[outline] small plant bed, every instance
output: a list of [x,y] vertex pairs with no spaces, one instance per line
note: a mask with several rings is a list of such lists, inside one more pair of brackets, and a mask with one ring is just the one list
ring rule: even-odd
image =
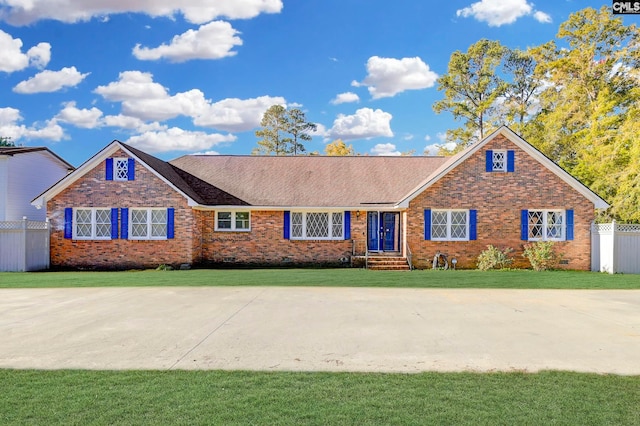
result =
[[342,268],[338,269],[207,269],[160,271],[87,272],[0,273],[0,288],[49,288],[72,287],[124,287],[157,286],[313,286],[336,287],[385,287],[408,288],[486,288],[539,289],[640,289],[640,275],[613,275],[598,273],[570,271],[550,271],[512,270],[489,271],[467,270],[415,270],[410,272],[378,271]]
[[402,374],[255,372],[191,371],[56,371],[0,370],[3,391],[0,395],[0,424],[95,425],[128,424],[265,424],[296,425],[357,424],[368,425],[391,424],[581,424],[606,424],[627,425],[640,424],[640,377],[616,376],[561,372],[519,373],[436,373]]

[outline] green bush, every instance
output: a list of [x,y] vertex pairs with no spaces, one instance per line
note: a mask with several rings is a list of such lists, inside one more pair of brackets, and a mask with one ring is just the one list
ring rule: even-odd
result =
[[506,269],[514,260],[508,257],[513,250],[514,249],[508,248],[502,251],[492,245],[488,245],[486,250],[485,250],[478,256],[477,263],[477,268],[484,271],[492,269]]
[[552,241],[539,241],[534,243],[524,245],[524,249],[523,256],[528,259],[532,267],[536,271],[541,271],[553,269],[558,265],[563,256],[563,255],[555,251],[555,243]]

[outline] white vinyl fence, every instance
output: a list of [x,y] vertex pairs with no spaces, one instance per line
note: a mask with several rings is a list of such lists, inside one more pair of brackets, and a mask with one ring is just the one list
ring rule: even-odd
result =
[[612,223],[604,224],[594,224],[592,227],[592,256],[591,267],[592,271],[606,272],[611,273],[640,273],[640,224],[619,224],[614,221]]
[[50,264],[50,226],[49,222],[30,221],[25,218],[21,221],[8,221],[0,222],[0,272],[13,271],[17,272],[26,271],[35,271],[49,268]]

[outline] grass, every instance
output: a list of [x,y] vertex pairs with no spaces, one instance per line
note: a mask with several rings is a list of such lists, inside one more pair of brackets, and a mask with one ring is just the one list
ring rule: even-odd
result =
[[80,424],[84,425],[153,424],[267,424],[271,425],[342,424],[374,425],[387,424],[472,424],[476,425],[513,424],[640,425],[640,377],[610,376],[559,372],[474,374],[470,373],[446,373],[396,374],[188,371],[54,371],[0,370],[0,424]]
[[405,272],[383,271],[373,271],[361,269],[244,269],[238,270],[222,269],[216,270],[198,269],[186,271],[152,271],[98,272],[48,272],[26,273],[0,273],[0,288],[105,287],[178,286],[317,286],[344,287],[392,287],[415,288],[507,288],[530,289],[640,289],[640,275],[607,274],[571,271],[556,271],[538,272],[527,270],[487,271],[468,270],[450,271],[430,270]]

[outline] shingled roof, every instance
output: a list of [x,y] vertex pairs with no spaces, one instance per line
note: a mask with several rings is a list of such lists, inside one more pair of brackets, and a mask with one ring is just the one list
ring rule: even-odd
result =
[[120,145],[137,157],[190,198],[202,205],[248,205],[248,203],[193,175],[171,164],[130,146],[119,141]]
[[17,155],[36,152],[43,151],[48,153],[65,165],[68,170],[73,170],[76,168],[63,159],[52,151],[46,147],[19,147],[14,146],[10,147],[0,147],[0,155],[12,156]]
[[366,207],[395,205],[413,189],[443,165],[448,159],[444,157],[413,156],[409,157],[357,156],[338,157],[316,156],[227,156],[187,155],[174,160],[170,164],[205,182],[254,206],[277,207]]

